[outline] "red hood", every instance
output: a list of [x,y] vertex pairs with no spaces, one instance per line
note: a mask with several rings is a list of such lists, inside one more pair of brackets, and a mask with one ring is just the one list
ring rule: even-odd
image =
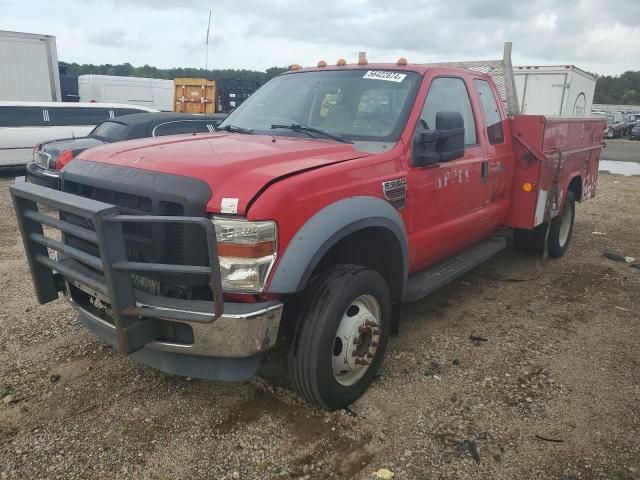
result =
[[88,160],[196,178],[207,182],[212,192],[212,196],[207,206],[207,212],[219,212],[222,198],[238,198],[237,214],[245,214],[247,205],[260,190],[275,179],[308,169],[365,156],[369,154],[356,150],[352,145],[328,141],[278,136],[218,133],[211,135],[166,138],[144,139],[110,144],[85,151],[77,158]]

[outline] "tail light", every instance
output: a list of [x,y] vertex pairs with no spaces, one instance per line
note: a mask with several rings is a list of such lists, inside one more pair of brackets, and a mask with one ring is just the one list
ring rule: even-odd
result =
[[55,166],[55,170],[59,171],[73,159],[74,157],[73,151],[69,150],[65,150],[65,151],[60,152],[56,159]]

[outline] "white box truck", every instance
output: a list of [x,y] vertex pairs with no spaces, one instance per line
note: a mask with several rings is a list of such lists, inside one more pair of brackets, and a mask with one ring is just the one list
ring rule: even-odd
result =
[[100,75],[82,75],[78,77],[78,91],[80,102],[117,103],[144,106],[163,111],[173,111],[174,84],[173,80],[166,80],[149,78]]
[[521,114],[536,114],[554,116],[579,116],[588,115],[591,111],[597,78],[572,65],[563,66],[513,66],[515,83],[519,106]]
[[54,36],[0,30],[0,101],[25,101],[48,102],[61,100],[56,41]]

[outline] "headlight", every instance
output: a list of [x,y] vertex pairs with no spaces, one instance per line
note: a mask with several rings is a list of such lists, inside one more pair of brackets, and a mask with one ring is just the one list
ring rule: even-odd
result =
[[275,261],[277,248],[277,227],[274,221],[260,221],[254,222],[238,219],[229,219],[214,217],[213,221],[216,232],[220,268],[223,290],[228,292],[249,293],[259,293],[263,290],[269,273]]

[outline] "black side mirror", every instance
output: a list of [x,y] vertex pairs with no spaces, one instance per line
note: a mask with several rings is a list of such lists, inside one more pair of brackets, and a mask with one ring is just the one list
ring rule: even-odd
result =
[[461,114],[457,112],[443,111],[436,114],[436,129],[428,129],[426,124],[421,119],[421,125],[416,129],[413,142],[413,166],[422,166],[440,162],[453,160],[464,155],[464,123]]

